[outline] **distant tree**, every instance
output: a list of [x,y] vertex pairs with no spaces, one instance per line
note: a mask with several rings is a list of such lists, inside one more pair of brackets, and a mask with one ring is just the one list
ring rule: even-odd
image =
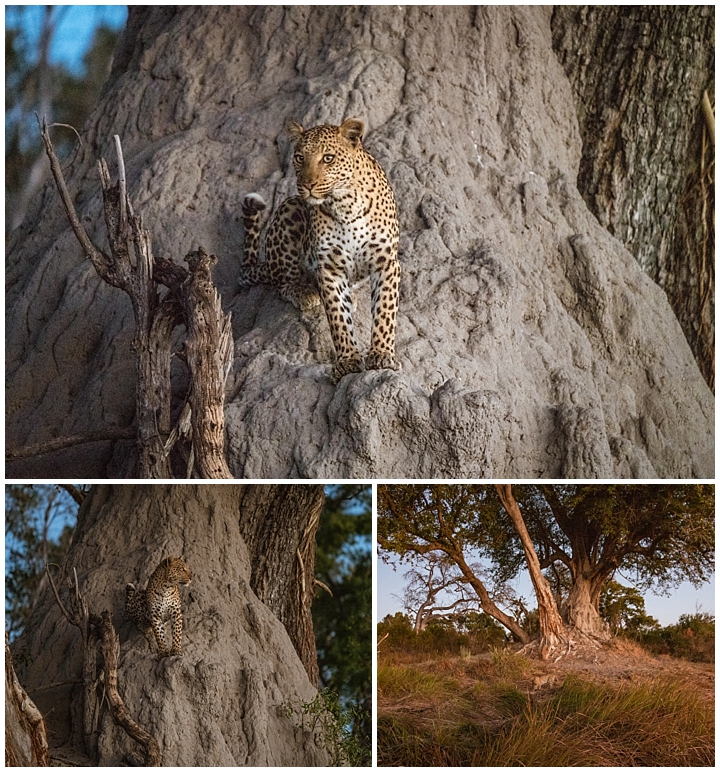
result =
[[[80,131],[107,77],[118,33],[103,24],[97,27],[91,44],[82,61],[83,67],[80,75],[74,75],[63,65],[50,63],[49,53],[58,25],[68,8],[60,6],[44,6],[37,47],[32,48],[21,26],[6,27],[6,151],[6,218],[9,232],[22,222],[31,199],[48,177],[49,169],[34,114],[47,115],[48,121],[70,124]],[[64,130],[57,135],[57,148],[61,156],[70,154],[78,139],[71,131]],[[19,5],[15,11],[20,14],[27,11]]]
[[604,585],[600,595],[599,609],[601,617],[609,626],[614,635],[621,631],[639,632],[659,627],[658,621],[646,613],[644,596],[635,588],[625,586],[612,579]]
[[316,577],[325,586],[317,585],[312,611],[318,656],[320,686],[337,694],[341,703],[346,709],[355,735],[366,750],[369,762],[371,753],[372,685],[371,653],[372,649],[372,587],[371,534],[372,511],[371,488],[366,485],[336,485],[326,487],[326,500],[317,536],[316,561]]
[[[511,535],[501,528],[497,517],[498,501],[492,489],[487,486],[457,485],[380,485],[378,489],[378,542],[383,551],[395,553],[405,559],[414,556],[441,552],[456,564],[468,586],[475,592],[480,608],[511,631],[519,641],[527,643],[530,638],[513,617],[503,611],[493,598],[493,587],[503,587],[509,577],[514,576],[522,564],[523,556],[518,551]],[[489,571],[483,581],[470,565],[471,556],[478,558],[491,560]]]
[[[446,617],[450,614],[454,617],[476,599],[466,591],[466,583],[456,564],[441,552],[431,553],[421,556],[417,566],[404,574],[405,583],[403,595],[403,606],[414,619],[414,630],[416,634],[424,630],[433,618]],[[446,594],[451,597],[454,593],[460,596],[444,603],[437,598]],[[476,574],[479,572],[473,567]]]
[[55,485],[31,485],[14,484],[5,486],[6,576],[5,581],[6,629],[12,641],[21,632],[45,583],[45,564],[50,563],[60,564],[70,544],[77,515],[77,505],[66,491]]

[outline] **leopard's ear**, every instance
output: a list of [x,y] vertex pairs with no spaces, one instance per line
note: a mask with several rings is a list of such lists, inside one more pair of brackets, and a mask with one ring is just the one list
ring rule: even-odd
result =
[[294,121],[291,120],[286,123],[285,129],[288,134],[293,142],[299,141],[304,132],[303,126]]
[[357,147],[364,133],[364,126],[363,122],[357,119],[351,118],[343,122],[339,129],[340,135],[346,139],[352,147]]

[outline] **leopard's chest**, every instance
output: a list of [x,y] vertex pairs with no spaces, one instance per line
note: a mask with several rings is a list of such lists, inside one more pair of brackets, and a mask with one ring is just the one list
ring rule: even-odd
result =
[[378,216],[378,204],[375,198],[359,193],[354,193],[326,199],[323,204],[310,207],[310,218],[312,254],[311,258],[314,263],[323,262],[328,263],[348,274],[351,279],[359,279],[366,275],[373,269],[372,260],[373,252],[367,246],[377,243],[386,236],[382,221]]
[[172,588],[156,592],[149,591],[147,600],[149,613],[153,617],[162,621],[168,621],[180,610],[180,594],[177,586],[173,586]]

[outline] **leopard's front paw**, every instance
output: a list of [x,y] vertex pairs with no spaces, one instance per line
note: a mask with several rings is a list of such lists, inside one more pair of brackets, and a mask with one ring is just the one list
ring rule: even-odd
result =
[[400,369],[399,363],[393,353],[386,351],[379,351],[371,350],[366,357],[365,362],[365,368],[369,370],[391,369],[396,371]]
[[244,197],[241,207],[244,215],[251,217],[263,210],[267,207],[267,205],[263,198],[258,193],[250,193]]
[[337,359],[332,371],[332,379],[335,384],[344,376],[351,373],[358,373],[363,371],[363,364],[362,359],[359,353],[355,353],[349,356]]

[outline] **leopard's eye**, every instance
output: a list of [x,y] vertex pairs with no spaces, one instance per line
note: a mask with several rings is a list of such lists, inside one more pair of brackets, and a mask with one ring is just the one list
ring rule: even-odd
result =
[[304,161],[304,157],[303,155],[299,153],[295,153],[294,158],[295,162],[301,165]]
[[333,154],[325,154],[322,159],[324,163],[329,164],[333,162],[335,157]]

